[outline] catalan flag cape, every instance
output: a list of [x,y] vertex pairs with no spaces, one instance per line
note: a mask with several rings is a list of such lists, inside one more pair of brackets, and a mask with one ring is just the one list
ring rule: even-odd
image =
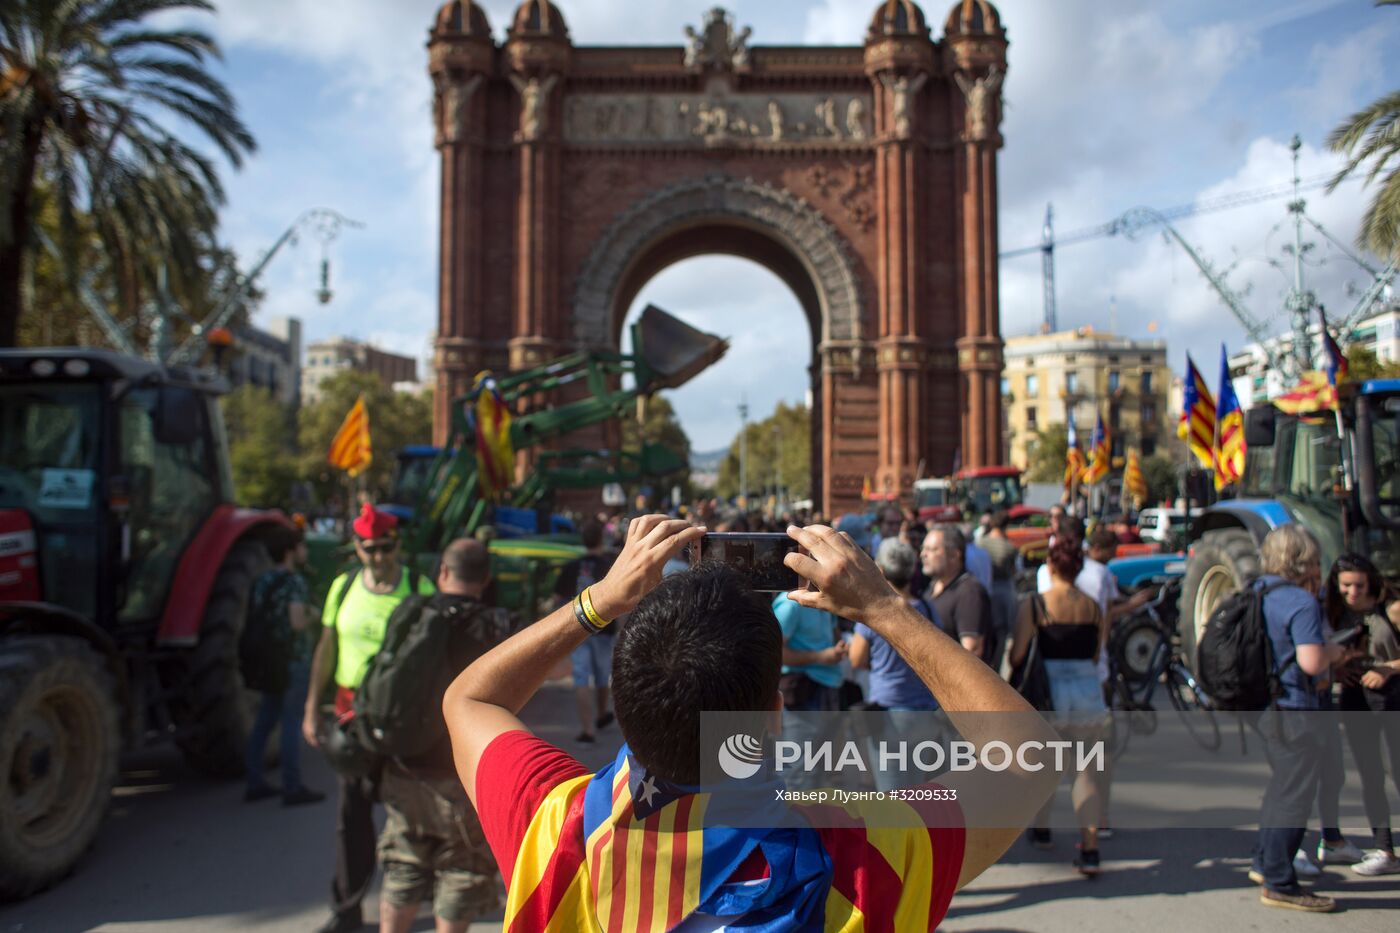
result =
[[1204,468],[1210,469],[1214,467],[1213,454],[1215,430],[1215,401],[1205,380],[1188,354],[1184,393],[1183,411],[1178,431],[1180,437],[1187,442],[1190,450]]
[[489,370],[478,374],[474,383],[475,403],[467,408],[467,419],[475,434],[475,447],[478,464],[478,483],[482,496],[490,501],[496,499],[510,488],[514,473],[514,451],[510,436],[511,414],[501,396],[495,380]]
[[1133,500],[1139,509],[1147,499],[1147,484],[1141,467],[1136,449],[1129,450],[1124,476],[1124,489]]
[[1242,478],[1245,462],[1246,447],[1244,433],[1243,413],[1230,378],[1226,351],[1222,344],[1220,388],[1217,398],[1216,415],[1216,437],[1214,452],[1215,486],[1218,491],[1237,482]]
[[1324,372],[1310,371],[1302,374],[1299,384],[1283,394],[1271,400],[1272,404],[1281,411],[1294,415],[1305,415],[1311,413],[1334,409],[1337,403],[1337,396],[1335,384],[1330,382]]
[[1064,476],[1064,485],[1067,490],[1081,478],[1085,467],[1084,455],[1080,445],[1072,411],[1067,413],[1067,447],[1066,466]]
[[1089,464],[1084,473],[1083,480],[1086,484],[1092,485],[1103,481],[1108,476],[1111,463],[1111,447],[1108,433],[1105,428],[1101,413],[1097,417],[1095,428],[1091,440],[1091,444]]
[[[531,820],[510,878],[503,928],[507,933],[573,933],[580,930],[601,930],[605,933],[655,933],[672,929],[696,912],[726,919],[724,929],[771,933],[831,931],[837,933],[877,933],[931,929],[930,890],[934,879],[932,838],[926,830],[869,830],[866,838],[850,840],[883,858],[870,866],[871,877],[837,874],[820,834],[797,814],[801,809],[778,805],[788,816],[775,819],[776,829],[741,829],[725,824],[723,795],[678,787],[647,773],[624,745],[615,760],[597,773],[567,780],[549,792]],[[757,850],[769,867],[762,883],[730,882],[736,870]],[[775,797],[768,791],[749,799]],[[865,900],[867,915],[856,903]]]
[[372,449],[370,435],[369,418],[363,395],[361,395],[347,414],[330,445],[327,459],[330,466],[346,471],[350,477],[356,477],[372,464]]

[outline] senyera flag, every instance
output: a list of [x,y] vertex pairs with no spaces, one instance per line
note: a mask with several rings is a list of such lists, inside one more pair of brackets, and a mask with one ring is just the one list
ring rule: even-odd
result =
[[1091,446],[1089,464],[1084,473],[1083,480],[1086,484],[1092,485],[1101,482],[1106,479],[1110,471],[1111,451],[1110,439],[1102,418],[1102,414],[1098,412],[1095,427],[1091,440]]
[[1243,413],[1231,381],[1225,348],[1222,344],[1220,385],[1216,408],[1216,438],[1214,450],[1215,484],[1217,491],[1236,483],[1242,478],[1245,462],[1246,447],[1244,433]]
[[1148,491],[1145,476],[1141,468],[1136,448],[1128,451],[1128,457],[1124,475],[1124,488],[1134,501],[1136,506],[1140,509],[1147,499]]
[[1067,445],[1066,466],[1064,476],[1064,485],[1067,489],[1082,478],[1086,465],[1083,452],[1080,447],[1077,431],[1072,410],[1067,415]]
[[1204,378],[1188,353],[1186,378],[1184,384],[1184,402],[1178,433],[1182,440],[1187,441],[1190,451],[1204,468],[1210,469],[1214,466],[1213,453],[1215,430],[1215,401]]
[[328,464],[344,471],[351,477],[356,477],[372,464],[372,448],[370,434],[369,414],[362,394],[346,415],[331,444],[328,454]]
[[1287,392],[1271,400],[1272,404],[1281,411],[1293,415],[1303,415],[1336,408],[1337,392],[1334,382],[1329,381],[1329,376],[1317,371],[1309,371],[1302,374],[1299,383]]

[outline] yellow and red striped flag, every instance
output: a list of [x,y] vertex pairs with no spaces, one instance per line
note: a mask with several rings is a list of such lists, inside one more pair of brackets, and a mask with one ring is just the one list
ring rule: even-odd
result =
[[1246,445],[1244,434],[1243,412],[1231,382],[1226,351],[1222,344],[1221,363],[1221,379],[1216,408],[1216,437],[1213,451],[1216,489],[1220,490],[1239,481],[1242,477],[1245,464]]
[[1111,468],[1111,446],[1109,434],[1105,427],[1101,413],[1099,413],[1091,440],[1089,463],[1083,474],[1083,482],[1087,485],[1094,485],[1107,478]]
[[1335,409],[1337,402],[1336,387],[1323,372],[1309,371],[1303,373],[1298,385],[1282,395],[1270,400],[1274,406],[1287,414],[1300,415]]
[[356,477],[372,464],[372,450],[369,417],[363,394],[356,401],[344,419],[331,444],[328,454],[328,463],[333,467],[346,471],[350,477]]
[[1083,452],[1080,445],[1072,410],[1067,415],[1067,445],[1066,466],[1064,476],[1064,485],[1067,490],[1076,482],[1080,480],[1085,470],[1085,461]]
[[1205,468],[1209,469],[1214,467],[1213,453],[1215,432],[1215,401],[1203,377],[1188,354],[1188,364],[1184,385],[1184,403],[1178,433],[1182,440],[1187,441],[1190,451]]
[[510,488],[514,478],[514,452],[510,434],[512,416],[500,393],[494,376],[487,370],[477,374],[474,386],[476,399],[474,408],[469,408],[469,415],[474,427],[475,447],[478,463],[478,481],[482,496],[489,500],[495,500]]
[[1137,508],[1141,508],[1146,501],[1148,492],[1145,476],[1141,468],[1136,448],[1128,451],[1128,457],[1123,480],[1123,488],[1134,501]]

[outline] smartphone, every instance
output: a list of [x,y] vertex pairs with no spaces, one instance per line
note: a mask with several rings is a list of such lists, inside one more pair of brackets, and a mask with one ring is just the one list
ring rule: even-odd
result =
[[801,588],[804,580],[782,562],[786,554],[800,550],[800,544],[785,533],[707,533],[689,547],[691,567],[706,561],[718,561],[726,564],[741,574],[753,591],[766,593],[787,592]]

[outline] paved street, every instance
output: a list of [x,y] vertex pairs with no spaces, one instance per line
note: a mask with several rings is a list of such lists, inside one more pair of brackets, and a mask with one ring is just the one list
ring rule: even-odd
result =
[[[274,802],[244,806],[238,784],[208,782],[190,774],[172,751],[160,751],[131,757],[99,842],[73,878],[39,897],[0,909],[0,933],[133,933],[254,929],[290,933],[312,930],[324,917],[324,900],[331,868],[332,803],[285,811]],[[1328,872],[1317,889],[1337,896],[1345,912],[1329,917],[1264,909],[1244,876],[1252,835],[1244,830],[1152,832],[1126,829],[1102,846],[1105,874],[1086,881],[1072,871],[1073,838],[1058,832],[1056,850],[1042,853],[1022,843],[957,899],[943,931],[1054,933],[1073,930],[1136,931],[1339,931],[1369,933],[1395,930],[1400,902],[1400,878],[1362,879],[1347,870]],[[570,694],[553,684],[527,710],[527,718],[549,740],[565,742],[574,732]],[[309,783],[330,790],[333,777],[317,754],[306,757]],[[611,754],[605,743],[592,750],[591,763],[600,763]],[[500,923],[478,923],[472,930],[497,931]],[[432,929],[424,915],[414,929]]]

